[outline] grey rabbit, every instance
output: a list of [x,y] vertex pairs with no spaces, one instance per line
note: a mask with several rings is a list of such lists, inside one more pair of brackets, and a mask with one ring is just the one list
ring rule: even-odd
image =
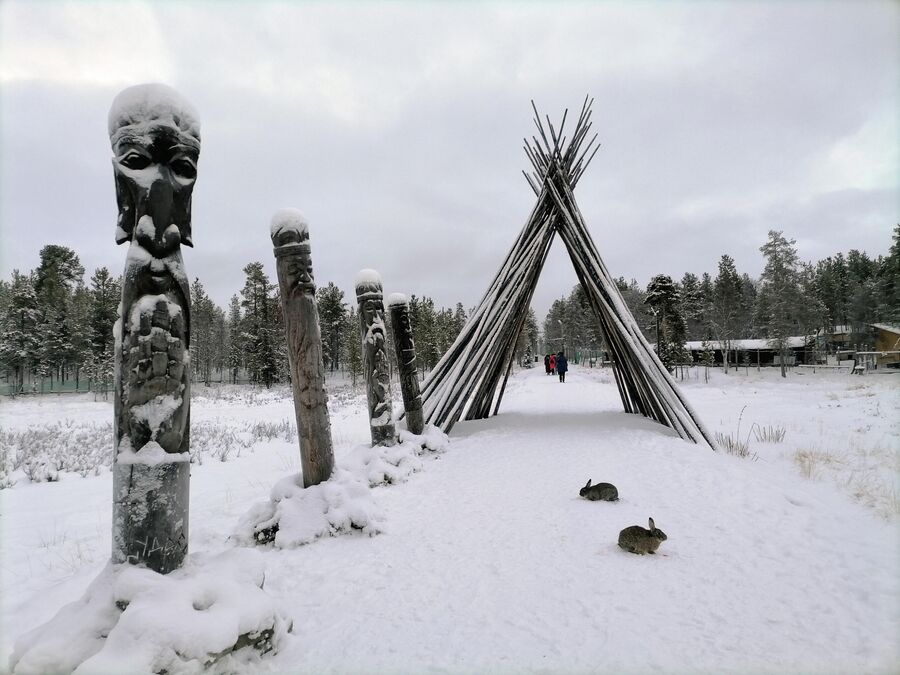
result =
[[625,550],[642,555],[646,553],[654,554],[656,550],[663,541],[667,540],[666,534],[655,526],[652,516],[649,520],[649,530],[636,525],[625,528],[619,533],[618,545]]
[[618,492],[616,487],[609,483],[599,483],[595,485],[591,485],[591,479],[589,479],[585,486],[580,491],[580,496],[589,500],[594,501],[600,500],[607,501],[618,501]]

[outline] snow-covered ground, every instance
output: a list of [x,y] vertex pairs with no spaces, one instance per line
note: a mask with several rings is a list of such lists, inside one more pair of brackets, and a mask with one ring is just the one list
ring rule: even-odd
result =
[[[750,460],[688,444],[649,420],[624,414],[609,371],[572,367],[565,385],[535,369],[518,372],[509,382],[499,417],[456,425],[448,452],[424,458],[424,469],[403,483],[373,488],[385,521],[382,534],[327,537],[293,550],[264,548],[265,588],[294,623],[278,654],[254,667],[260,672],[778,672],[896,672],[900,666],[900,544],[897,501],[900,448],[900,377],[795,374],[783,382],[775,370],[711,373],[711,381],[688,379],[681,386],[709,429],[749,441]],[[105,468],[95,475],[62,474],[59,482],[29,483],[19,471],[16,486],[0,491],[2,590],[1,665],[8,662],[15,640],[81,596],[106,565],[110,547],[111,479]],[[208,458],[192,470],[190,548],[197,558],[232,549],[239,519],[283,477],[299,470],[297,444],[278,437],[234,451],[225,462]],[[112,417],[111,404],[84,397],[44,398],[0,402],[3,429],[13,432],[57,422],[105,425]],[[246,422],[292,423],[292,404],[285,392],[247,392],[243,398],[210,395],[193,399],[192,421],[246,429]],[[338,460],[369,439],[362,398],[343,389],[332,396],[332,424]],[[655,556],[634,556],[616,546],[619,529],[646,524],[650,515],[668,537]],[[588,478],[617,485],[620,502],[588,502],[577,495]],[[780,429],[786,434],[780,443],[761,442],[755,436]]]

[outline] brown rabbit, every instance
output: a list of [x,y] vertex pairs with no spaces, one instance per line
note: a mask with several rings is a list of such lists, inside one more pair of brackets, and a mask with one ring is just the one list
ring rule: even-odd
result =
[[618,496],[617,488],[609,483],[600,483],[593,486],[590,478],[586,485],[580,491],[580,496],[592,501],[600,500],[607,501],[618,501]]
[[655,526],[652,516],[649,520],[649,530],[636,525],[625,528],[620,532],[618,542],[619,547],[636,554],[643,554],[647,553],[654,554],[661,542],[667,540],[666,534]]

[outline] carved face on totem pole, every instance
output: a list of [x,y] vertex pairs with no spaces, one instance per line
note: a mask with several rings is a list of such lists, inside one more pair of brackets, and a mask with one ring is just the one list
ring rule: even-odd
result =
[[368,326],[368,336],[373,340],[375,345],[381,347],[385,339],[383,292],[381,285],[373,282],[362,282],[357,284],[356,291],[362,325]]
[[282,209],[273,219],[271,236],[277,260],[284,260],[286,265],[287,285],[291,293],[314,295],[316,290],[311,257],[311,250],[308,226],[299,212],[294,209]]
[[375,376],[378,387],[378,394],[381,399],[386,399],[388,395],[389,383],[389,372],[386,361],[385,327],[384,316],[383,291],[380,282],[370,281],[357,282],[356,291],[360,314],[361,324],[366,330],[365,337],[367,357],[374,361]]
[[403,362],[410,362],[415,360],[415,347],[412,335],[413,335],[410,319],[408,305],[403,304],[396,307],[396,311],[392,311],[392,321],[395,322],[397,334],[399,337],[400,353],[396,356]]
[[196,177],[200,145],[199,121],[192,107],[173,90],[162,85],[141,85],[121,91],[110,110],[109,129],[119,215],[116,231],[116,243],[130,242],[123,282],[120,346],[116,408],[116,442],[120,450],[126,443],[135,452],[152,440],[169,453],[186,452],[189,397],[189,359],[190,297],[180,249],[181,244],[191,245],[191,196]]

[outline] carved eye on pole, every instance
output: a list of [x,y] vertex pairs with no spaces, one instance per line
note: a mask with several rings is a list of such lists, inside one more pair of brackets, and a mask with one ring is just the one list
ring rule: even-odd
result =
[[174,174],[183,179],[192,179],[196,178],[197,172],[196,168],[192,162],[184,158],[180,158],[173,161],[170,166]]
[[126,168],[134,170],[141,170],[146,168],[150,165],[152,161],[150,157],[138,152],[132,151],[127,153],[124,157],[119,160],[119,163]]

